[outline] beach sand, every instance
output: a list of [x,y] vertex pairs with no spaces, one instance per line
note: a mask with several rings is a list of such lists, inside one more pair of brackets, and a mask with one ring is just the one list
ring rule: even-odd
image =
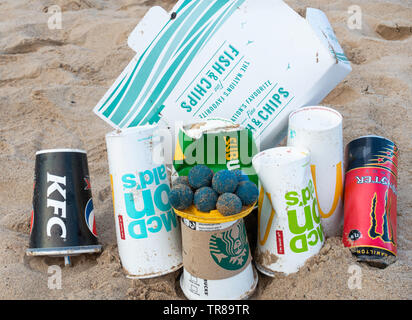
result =
[[[170,10],[175,1],[125,0],[112,1],[96,0],[2,0],[0,5],[0,161],[2,165],[0,179],[0,299],[185,299],[179,285],[180,271],[158,278],[143,280],[128,280],[122,271],[117,250],[106,148],[104,135],[112,129],[92,112],[93,108],[135,54],[127,45],[127,37],[148,9],[155,4]],[[341,112],[344,117],[344,144],[361,135],[372,134],[382,135],[396,142],[400,150],[398,190],[398,261],[383,270],[358,263],[338,237],[328,239],[320,253],[309,261],[299,272],[288,276],[279,275],[272,279],[259,273],[259,283],[253,299],[412,299],[412,195],[410,191],[412,180],[412,2],[397,0],[356,0],[362,11],[362,28],[351,30],[347,23],[350,16],[348,9],[354,1],[304,0],[285,1],[302,15],[308,6],[322,9],[327,15],[345,52],[352,63],[353,71],[322,103]],[[99,240],[104,249],[101,254],[73,257],[73,267],[63,267],[63,258],[27,257],[25,251],[29,242],[30,215],[32,208],[34,161],[36,150],[51,148],[78,148],[87,150]],[[62,266],[62,290],[48,289],[48,266],[57,265]],[[48,22],[54,4],[62,8],[62,29],[48,29]],[[361,288],[350,289],[348,284],[352,265],[361,267]],[[248,220],[248,226],[256,222],[252,215]]]

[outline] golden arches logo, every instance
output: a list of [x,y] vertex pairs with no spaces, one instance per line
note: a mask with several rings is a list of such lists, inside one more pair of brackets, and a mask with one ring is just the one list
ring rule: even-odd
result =
[[324,213],[321,208],[317,191],[316,174],[316,167],[315,165],[311,165],[311,171],[315,189],[316,197],[318,204],[318,206],[319,212],[322,218],[328,218],[333,215],[338,205],[340,197],[341,199],[343,195],[343,185],[342,162],[339,162],[336,166],[336,179],[335,192],[333,201],[331,209],[328,213]]
[[[275,211],[272,206],[271,200],[271,196],[270,194],[265,192],[262,186],[260,192],[260,193],[258,201],[258,240],[260,245],[263,246],[267,241],[270,231],[271,226],[275,215]],[[260,226],[261,220],[261,213],[264,200],[264,197],[265,193],[267,197],[268,197],[270,205],[271,211],[270,217],[267,225],[266,226],[264,236],[262,240],[261,238],[261,230]]]
[[115,207],[115,200],[114,193],[113,180],[113,176],[110,174],[111,189],[112,193],[113,208],[114,212],[114,216],[116,216],[115,213],[116,212]]
[[178,140],[176,146],[175,154],[174,157],[174,161],[181,161],[185,160],[185,156],[182,150],[182,149],[179,139]]

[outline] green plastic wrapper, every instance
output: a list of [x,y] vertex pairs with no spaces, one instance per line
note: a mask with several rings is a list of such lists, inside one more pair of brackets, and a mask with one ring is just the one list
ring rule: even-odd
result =
[[240,169],[243,173],[249,177],[249,180],[253,182],[258,186],[258,178],[252,164],[252,157],[258,153],[258,149],[253,138],[252,132],[228,120],[214,119],[203,122],[181,126],[179,130],[175,151],[173,164],[174,172],[173,176],[187,176],[191,168],[198,164],[204,164],[213,170],[214,173],[225,169],[232,170]]

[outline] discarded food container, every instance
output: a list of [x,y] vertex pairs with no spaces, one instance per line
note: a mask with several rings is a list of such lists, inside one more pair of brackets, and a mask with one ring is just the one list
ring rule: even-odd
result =
[[325,14],[320,10],[307,8],[306,20],[282,1],[260,0],[258,6],[254,0],[220,1],[180,0],[169,13],[159,7],[151,8],[129,36],[128,44],[137,53],[94,109],[95,113],[115,128],[125,128],[157,122],[162,118],[173,129],[176,121],[187,123],[215,118],[225,118],[243,126],[251,131],[262,150],[275,146],[286,136],[288,116],[291,112],[303,106],[317,104],[351,72],[351,66],[343,51]]
[[155,156],[162,147],[160,138],[156,132],[157,125],[132,128],[113,132],[106,135],[108,157],[111,180],[117,241],[120,258],[123,267],[130,278],[150,278],[166,274],[179,269],[182,265],[180,224],[169,202],[170,183],[166,167],[161,158]]
[[[304,265],[305,261],[319,252],[324,242],[321,220],[318,210],[313,181],[310,170],[310,154],[306,149],[295,147],[281,147],[266,150],[253,157],[253,165],[259,177],[267,198],[272,206],[272,210],[265,211],[259,210],[258,215],[258,233],[259,237],[255,257],[257,269],[268,276],[274,276],[276,271],[288,274],[296,272]],[[258,208],[262,208],[263,195],[261,192],[261,197]]]
[[33,209],[31,219],[29,248],[26,250],[26,254],[32,256],[60,256],[65,258],[65,264],[70,266],[70,256],[88,253],[96,253],[101,251],[101,246],[98,242],[91,190],[91,186],[86,152],[82,150],[70,149],[51,149],[36,152],[33,202]]
[[[194,300],[213,299],[235,300],[248,298],[254,291],[258,280],[256,272],[251,262],[251,255],[243,218],[251,213],[256,203],[246,206],[242,206],[241,212],[231,215],[225,215],[215,209],[208,212],[202,212],[198,210],[195,202],[189,207],[183,210],[175,209],[176,214],[182,217],[183,272],[180,282],[183,291],[187,298]],[[252,157],[258,152],[251,132],[238,124],[222,119],[213,119],[205,121],[183,125],[179,130],[174,160],[174,176],[182,177],[187,176],[190,184],[190,179],[194,179],[193,170],[206,166],[216,174],[220,172],[233,178],[227,181],[230,185],[239,184],[242,179],[249,180],[253,183],[258,184],[257,176],[252,166]],[[207,187],[229,187],[223,183],[224,179],[213,181],[211,176]],[[227,175],[229,169],[237,174]],[[242,203],[239,197],[240,207]]]
[[225,169],[230,170],[240,170],[246,179],[258,184],[258,178],[252,164],[252,157],[257,154],[258,150],[251,132],[243,127],[228,120],[222,119],[212,119],[206,121],[187,124],[183,125],[179,128],[175,151],[173,164],[174,172],[173,176],[187,176],[190,170],[198,164],[204,164],[214,171],[215,173]]
[[343,165],[343,146],[342,117],[338,111],[327,107],[319,106],[308,106],[293,112],[289,117],[289,129],[287,145],[306,148],[310,153],[310,166],[315,189],[315,192],[324,233],[326,237],[341,235],[343,226],[343,182],[344,178]]
[[252,295],[257,285],[258,279],[257,274],[252,264],[251,259],[252,259],[243,218],[235,221],[214,224],[197,222],[182,218],[183,265],[184,263],[183,273],[180,279],[180,285],[186,297],[191,300],[239,300],[246,299]]
[[347,145],[345,154],[346,160],[345,194],[344,205],[344,219],[343,242],[345,247],[349,247],[358,260],[366,262],[371,265],[379,267],[384,267],[396,261],[397,249],[397,182],[398,158],[399,152],[397,146],[391,141],[385,138],[377,136],[365,136],[354,140]]

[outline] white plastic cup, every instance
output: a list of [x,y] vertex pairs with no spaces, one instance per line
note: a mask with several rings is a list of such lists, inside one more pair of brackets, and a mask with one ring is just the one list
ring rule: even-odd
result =
[[252,161],[265,193],[265,199],[261,193],[258,218],[258,233],[259,237],[255,257],[255,263],[258,270],[269,276],[274,276],[276,272],[287,274],[297,272],[309,258],[317,254],[323,245],[324,239],[313,183],[310,170],[310,154],[306,149],[293,147],[279,147],[264,151],[256,155]]
[[343,150],[342,115],[337,111],[328,107],[316,106],[309,106],[298,110],[290,114],[289,119],[288,146],[304,147],[310,151],[311,157],[311,171],[315,186],[316,195],[323,228],[326,237],[341,235],[343,226],[343,189],[344,177]]
[[169,202],[170,183],[165,164],[159,162],[153,154],[161,145],[160,139],[156,132],[157,126],[143,126],[112,132],[106,135],[106,139],[113,198],[115,223],[118,248],[122,265],[129,278],[150,278],[160,276],[174,271],[181,268],[182,264],[180,224]]
[[[183,292],[189,300],[243,300],[247,299],[254,293],[258,281],[258,277],[251,260],[249,260],[243,270],[235,275],[227,278],[215,280],[205,279],[199,275],[190,273],[184,265],[183,272],[180,279],[180,285]],[[213,233],[225,232],[238,222],[236,221],[217,224],[206,224],[188,220],[189,219],[182,219],[182,230],[187,227],[197,233],[207,233],[213,236]],[[231,250],[232,253],[242,247],[242,242],[237,239],[232,242],[227,241],[227,249],[232,243]],[[185,247],[189,247],[193,243],[185,243],[185,239],[183,236],[183,251],[185,251]],[[217,257],[225,256],[221,252],[217,252]],[[216,247],[212,246],[211,249],[216,252]],[[205,253],[209,255],[212,254],[211,250]],[[225,236],[224,239],[230,239],[230,237]],[[241,224],[245,227],[242,218]],[[198,259],[204,258],[199,255]],[[248,247],[247,239],[246,244]]]

